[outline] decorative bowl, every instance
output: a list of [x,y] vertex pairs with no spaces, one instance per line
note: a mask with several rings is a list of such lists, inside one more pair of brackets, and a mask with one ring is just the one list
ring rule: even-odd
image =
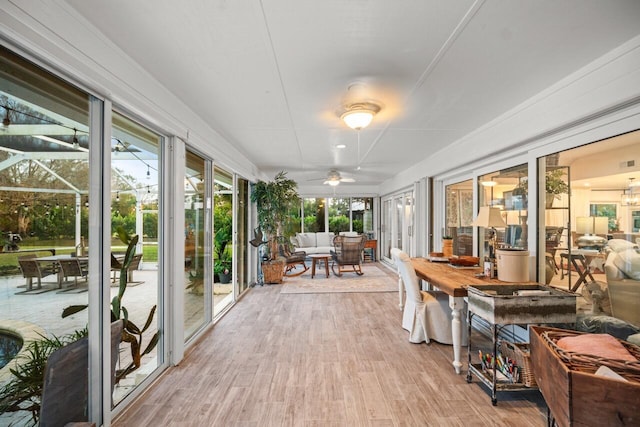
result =
[[449,263],[453,265],[460,266],[477,266],[479,262],[479,257],[467,256],[461,256],[457,257],[450,257],[449,259]]

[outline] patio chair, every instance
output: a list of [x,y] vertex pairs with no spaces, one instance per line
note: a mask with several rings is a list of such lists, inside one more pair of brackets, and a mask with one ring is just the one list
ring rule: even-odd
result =
[[41,289],[42,287],[41,279],[50,275],[58,274],[54,264],[42,265],[36,260],[35,255],[18,257],[18,262],[23,275],[27,280],[27,290],[32,290],[32,282],[35,277],[38,283],[37,289]]
[[[286,265],[284,274],[288,277],[292,277],[299,276],[305,272],[310,268],[305,263],[306,255],[306,251],[292,251],[291,245],[284,237],[279,239],[278,247],[280,255],[285,258]],[[299,265],[303,269],[300,271],[295,271]]]
[[[138,270],[142,259],[143,254],[137,254],[133,256],[131,263],[127,269],[127,283],[144,283],[142,282],[135,282],[133,279],[133,271]],[[118,278],[122,268],[122,263],[115,258],[112,253],[111,266],[111,271],[113,271],[113,282],[117,282]]]
[[60,266],[62,273],[62,277],[66,280],[71,277],[75,278],[74,279],[76,289],[78,285],[78,277],[83,278],[88,282],[88,267],[85,263],[81,263],[79,259],[74,257],[66,259],[59,259],[58,262]]
[[[88,374],[89,352],[88,338],[84,337],[51,353],[47,360],[45,368],[40,411],[40,426],[44,427],[53,426],[68,426],[75,425],[88,426],[96,424],[88,422]],[[123,320],[117,320],[111,324],[111,394],[113,394],[118,353],[123,327]]]
[[[351,267],[352,271],[359,275],[363,275],[361,267],[364,247],[366,240],[366,236],[363,234],[356,236],[349,236],[341,235],[335,236],[333,242],[335,249],[331,251],[332,259],[333,259],[332,270],[336,276],[341,277],[343,272],[348,271],[348,267]],[[335,270],[336,264],[338,267],[338,271]]]
[[128,283],[143,283],[141,282],[135,282],[133,279],[133,273],[135,270],[139,270],[139,268],[142,258],[143,254],[136,254],[132,259],[132,261],[127,270],[128,277],[127,279]]
[[123,266],[121,262],[117,259],[113,253],[111,253],[110,269],[113,273],[112,282],[116,282],[117,280],[116,274],[121,271],[121,270]]

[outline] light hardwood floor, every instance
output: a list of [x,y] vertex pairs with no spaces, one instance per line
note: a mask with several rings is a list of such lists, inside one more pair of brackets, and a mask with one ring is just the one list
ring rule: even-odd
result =
[[178,366],[171,368],[136,402],[113,423],[114,427],[135,426],[546,426],[546,405],[538,392],[499,393],[497,407],[492,406],[486,388],[477,383],[467,384],[465,373],[456,376],[451,365],[452,347],[435,343],[410,344],[407,339],[408,333],[400,327],[401,315],[394,293],[281,294],[279,284],[254,288],[222,319],[205,335]]

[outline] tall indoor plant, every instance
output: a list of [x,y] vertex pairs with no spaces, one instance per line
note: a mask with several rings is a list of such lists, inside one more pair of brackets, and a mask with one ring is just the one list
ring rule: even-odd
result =
[[251,201],[256,203],[257,207],[257,213],[259,226],[267,238],[269,250],[269,259],[272,264],[278,262],[278,239],[282,234],[283,230],[289,219],[289,215],[291,208],[301,201],[297,189],[297,183],[293,180],[286,177],[286,172],[280,171],[272,181],[264,181],[260,180],[252,185],[251,197]]

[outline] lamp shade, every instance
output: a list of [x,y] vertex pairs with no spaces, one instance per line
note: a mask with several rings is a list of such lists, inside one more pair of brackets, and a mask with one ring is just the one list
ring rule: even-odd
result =
[[591,218],[589,217],[577,217],[576,220],[576,232],[582,234],[589,234],[593,233],[593,223]]
[[503,219],[499,208],[497,208],[486,206],[480,208],[478,215],[475,220],[472,224],[473,226],[489,228],[490,227],[505,227],[507,225]]
[[594,217],[594,233],[597,234],[606,234],[608,231],[608,217]]
[[506,212],[506,224],[509,225],[520,225],[520,220],[521,216],[520,211],[513,210],[504,211]]
[[608,217],[576,217],[576,232],[582,234],[606,234],[608,231]]

